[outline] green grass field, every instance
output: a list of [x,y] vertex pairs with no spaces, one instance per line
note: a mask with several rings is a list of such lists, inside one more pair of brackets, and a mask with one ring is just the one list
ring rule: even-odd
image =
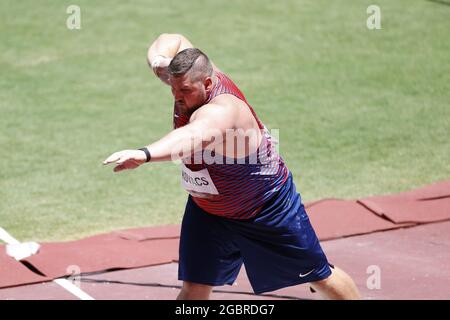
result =
[[[145,58],[148,45],[162,32],[176,32],[184,34],[236,82],[267,126],[280,129],[280,151],[294,175],[299,190],[305,202],[327,197],[352,198],[403,191],[450,177],[450,5],[423,0],[378,0],[382,15],[382,30],[368,30],[366,9],[373,1],[363,0],[355,1],[295,0],[276,2],[271,0],[237,1],[64,1],[1,0],[0,5],[0,225],[20,240],[50,241],[76,239],[92,234],[130,227],[180,223],[187,194],[180,188],[178,167],[171,163],[148,165],[136,170],[113,174],[112,167],[103,167],[101,163],[110,153],[123,149],[140,147],[160,137],[171,129],[172,103],[170,88],[162,85],[148,69]],[[81,6],[81,30],[68,30],[66,9],[71,3]]]

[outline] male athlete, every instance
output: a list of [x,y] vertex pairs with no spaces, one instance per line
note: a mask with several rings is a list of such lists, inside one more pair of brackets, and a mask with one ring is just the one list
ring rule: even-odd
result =
[[322,250],[293,181],[292,175],[274,147],[275,142],[235,84],[209,60],[203,52],[196,48],[181,34],[162,34],[150,46],[147,56],[148,62],[154,72],[162,81],[170,86],[175,100],[173,118],[174,130],[159,140],[141,149],[116,152],[105,160],[104,164],[115,162],[114,172],[135,168],[147,162],[181,160],[181,183],[189,194],[182,223],[179,254],[179,278],[184,283],[177,299],[208,299],[214,286],[233,284],[244,262],[253,291],[258,294],[304,283],[308,283],[325,298],[336,299],[359,299],[360,295],[353,281],[346,273],[330,264]]

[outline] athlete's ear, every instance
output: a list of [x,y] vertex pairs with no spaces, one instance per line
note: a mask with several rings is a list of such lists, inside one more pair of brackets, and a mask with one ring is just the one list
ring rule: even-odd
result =
[[205,91],[209,94],[211,92],[213,83],[211,77],[206,77],[204,81],[204,83]]

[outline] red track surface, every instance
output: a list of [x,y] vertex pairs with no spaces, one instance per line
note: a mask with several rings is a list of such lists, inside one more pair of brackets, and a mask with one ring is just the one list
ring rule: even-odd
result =
[[[366,198],[355,201],[347,200],[324,200],[306,205],[308,213],[330,261],[350,273],[366,299],[450,299],[450,220],[450,185],[450,180],[401,194]],[[174,299],[178,293],[181,284],[177,279],[177,269],[179,226],[163,226],[165,227],[129,229],[64,243],[44,243],[39,253],[27,259],[25,263],[35,271],[6,255],[4,247],[0,245],[0,299],[78,299],[73,295],[50,280],[70,274],[67,266],[76,265],[81,269],[81,289],[96,299]],[[264,295],[257,296],[253,294],[243,267],[235,285],[215,288],[213,299],[319,299],[318,294],[312,294],[306,285],[286,288]],[[370,288],[370,281],[373,270],[380,271],[380,288]]]

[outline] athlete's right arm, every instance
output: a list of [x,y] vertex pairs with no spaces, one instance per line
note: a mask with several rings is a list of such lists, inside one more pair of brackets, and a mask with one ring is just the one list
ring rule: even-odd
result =
[[170,62],[175,55],[179,52],[185,49],[189,48],[193,48],[192,43],[182,35],[178,34],[170,34],[164,33],[159,36],[151,45],[148,50],[147,55],[147,61],[149,65],[152,69],[156,76],[162,80],[166,84],[170,85],[168,73],[167,68]]

